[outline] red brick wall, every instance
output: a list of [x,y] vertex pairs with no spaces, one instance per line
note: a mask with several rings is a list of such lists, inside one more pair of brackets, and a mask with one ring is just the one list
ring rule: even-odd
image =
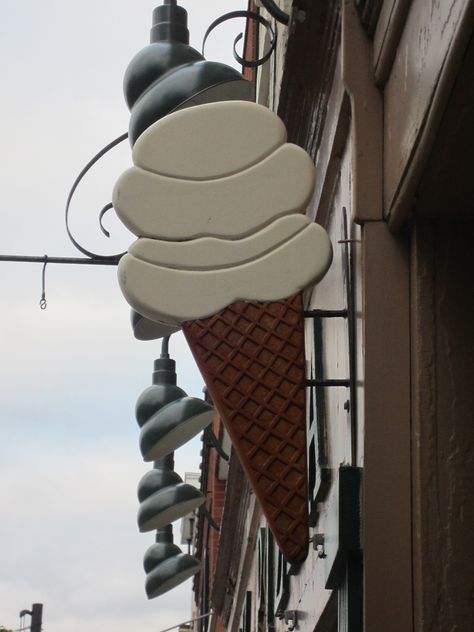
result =
[[[243,58],[250,60],[255,60],[258,56],[258,23],[254,20],[248,20],[245,34],[244,53]],[[245,78],[254,83],[256,82],[257,72],[257,68],[243,68],[243,74]],[[257,8],[252,0],[249,0],[248,9],[250,11],[256,12]]]
[[[201,571],[194,581],[195,603],[201,608],[208,609],[210,604],[204,604],[205,595],[211,595],[219,548],[219,533],[209,525],[209,521],[201,515],[199,522],[199,531],[197,556],[201,559],[203,570],[208,560],[209,567],[208,585],[205,587],[206,573]],[[206,497],[206,506],[216,524],[220,526],[222,519],[226,482],[218,479],[219,467],[219,455],[210,443],[204,440],[202,455],[202,469],[201,479],[203,483],[202,490]],[[213,420],[212,429],[218,440],[222,443],[223,426],[220,416],[216,413]],[[219,619],[217,619],[215,632],[226,632],[225,627]],[[207,392],[205,392],[205,398],[208,403],[214,405]]]
[[[218,465],[219,457],[215,449],[211,449],[209,460],[209,470],[207,496],[208,500],[208,507],[215,522],[220,525],[223,511],[226,482],[218,479]],[[215,571],[219,542],[219,533],[212,528],[210,532],[209,545],[210,574],[211,590]],[[220,441],[222,433],[222,422],[220,417],[216,413],[213,424],[213,432]]]

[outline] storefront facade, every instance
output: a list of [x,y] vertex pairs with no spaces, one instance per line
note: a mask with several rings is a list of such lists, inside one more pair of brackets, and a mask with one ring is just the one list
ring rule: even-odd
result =
[[[473,265],[470,241],[473,227],[474,179],[472,175],[474,64],[474,2],[467,0],[433,2],[426,0],[302,0],[279,3],[291,16],[289,27],[275,23],[280,41],[273,57],[255,73],[257,101],[276,111],[287,125],[289,140],[307,149],[317,168],[316,190],[306,213],[329,231],[335,259],[327,276],[306,296],[307,448],[309,499],[308,556],[303,565],[290,567],[282,558],[235,456],[231,456],[219,537],[212,546],[215,570],[209,583],[210,629],[249,632],[255,630],[427,632],[470,629],[474,615],[472,599],[474,562],[472,553],[474,465],[473,419],[474,321]],[[264,34],[249,22],[246,47],[264,50]],[[196,583],[197,613],[201,612],[203,588]],[[201,554],[208,546],[200,539]]]

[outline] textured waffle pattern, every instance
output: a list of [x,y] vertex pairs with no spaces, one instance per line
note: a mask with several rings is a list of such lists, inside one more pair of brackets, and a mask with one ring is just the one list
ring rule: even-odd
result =
[[307,502],[304,337],[301,294],[288,299],[271,303],[255,303],[239,302],[206,319],[184,323],[183,330],[214,403],[221,416],[278,544],[286,559],[291,562],[302,562],[307,554]]

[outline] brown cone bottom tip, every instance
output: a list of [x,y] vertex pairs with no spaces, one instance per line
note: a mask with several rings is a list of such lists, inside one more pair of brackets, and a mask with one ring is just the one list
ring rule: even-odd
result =
[[304,335],[301,293],[285,300],[269,303],[237,302],[210,318],[183,323],[183,331],[215,405],[222,418],[237,453],[280,549],[289,563],[301,563],[307,556],[308,540],[307,482],[306,461],[305,378]]

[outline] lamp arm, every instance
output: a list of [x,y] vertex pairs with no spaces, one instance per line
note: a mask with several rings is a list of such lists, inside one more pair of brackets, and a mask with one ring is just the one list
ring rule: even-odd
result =
[[204,431],[204,435],[207,440],[211,443],[218,453],[225,461],[229,461],[229,456],[223,449],[211,427],[207,426]]
[[171,335],[163,336],[161,348],[161,353],[160,357],[165,359],[169,358],[169,342]]
[[203,514],[203,515],[211,527],[213,529],[218,532],[220,532],[220,527],[215,521],[207,508],[205,504],[204,504],[199,507],[198,511]]

